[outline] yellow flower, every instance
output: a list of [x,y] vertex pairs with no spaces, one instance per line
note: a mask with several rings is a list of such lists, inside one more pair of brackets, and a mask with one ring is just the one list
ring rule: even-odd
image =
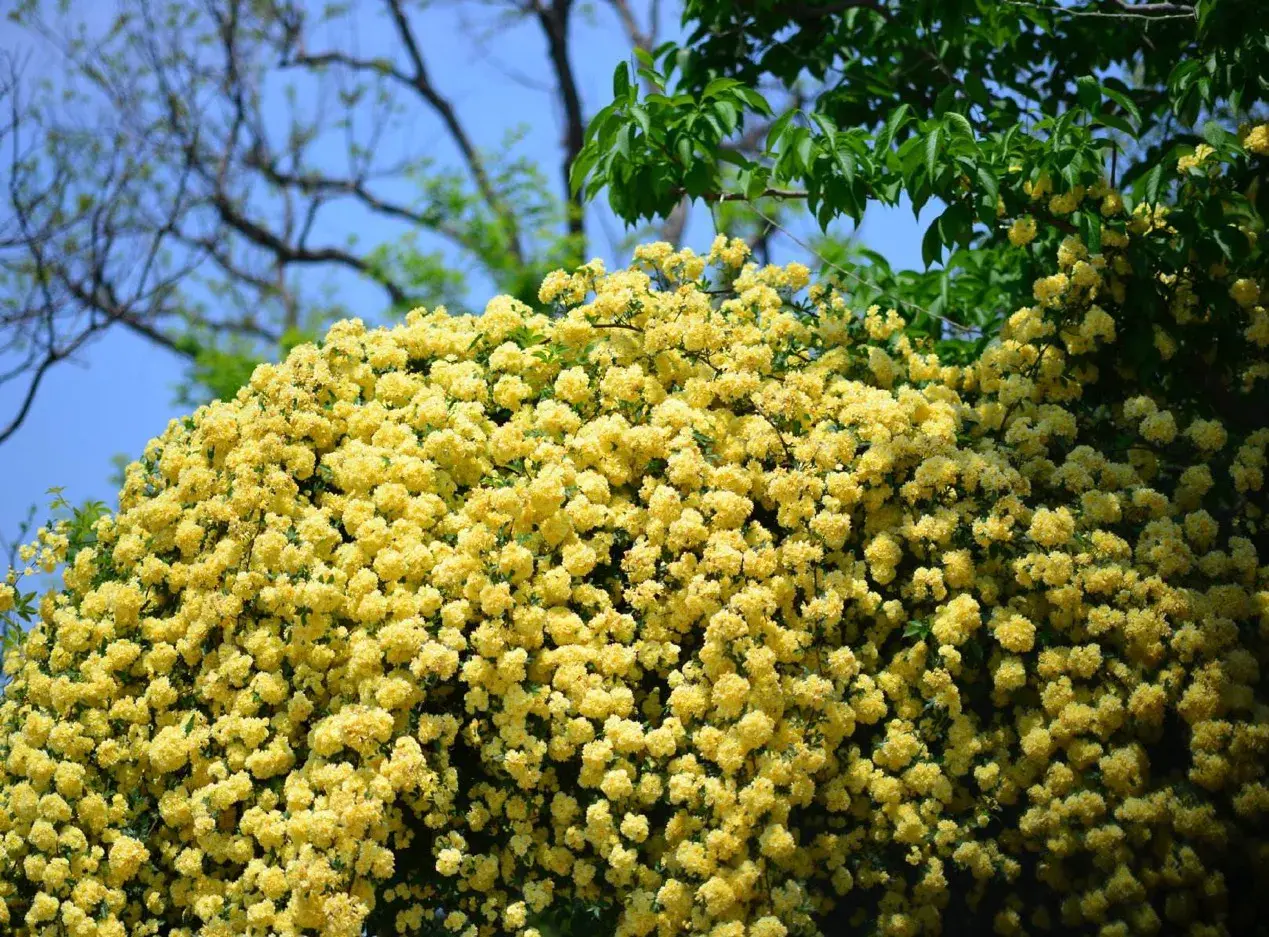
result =
[[1209,145],[1204,143],[1197,146],[1192,154],[1181,157],[1178,161],[1177,166],[1178,172],[1186,172],[1192,169],[1197,168],[1210,156],[1216,151]]
[[[1174,326],[1151,325],[1160,353],[1213,360],[1209,378],[1250,399],[1265,368],[1258,288],[1233,284],[1248,321],[1218,324],[1198,299],[1222,270],[1139,268],[1153,252],[1122,249],[1170,222],[1154,209],[1103,237],[1099,256],[1068,237],[1028,305],[972,361],[946,360],[894,310],[855,310],[829,281],[807,290],[819,318],[789,306],[810,271],[750,263],[744,242],[718,239],[707,258],[660,243],[639,250],[635,267],[608,273],[597,263],[549,275],[542,291],[551,317],[501,296],[479,317],[416,309],[390,329],[350,320],[256,373],[234,400],[214,402],[172,425],[128,472],[118,511],[79,553],[10,658],[0,710],[0,842],[10,875],[0,887],[0,921],[18,937],[54,930],[119,937],[190,930],[358,937],[373,906],[404,933],[426,927],[439,901],[447,933],[538,935],[527,923],[555,907],[611,906],[619,934],[803,937],[837,912],[888,935],[938,932],[958,869],[1001,933],[1093,926],[1125,934],[1193,924],[1199,908],[1243,900],[1220,889],[1255,850],[1256,823],[1269,801],[1261,722],[1269,583],[1259,552],[1269,428],[1253,405],[1230,415],[1215,395],[1198,418],[1184,388],[1126,366],[1115,318],[1132,291],[1163,292]],[[32,571],[64,562],[67,531],[50,525],[25,552]],[[1166,771],[1151,763],[1167,725],[1188,725]],[[1112,198],[1104,184],[1056,197],[1066,203]],[[434,864],[418,877],[399,868],[420,847]],[[1024,909],[1011,892],[1021,881],[1035,900]],[[11,609],[20,571],[0,591]]]
[[1260,288],[1254,280],[1247,278],[1241,278],[1233,283],[1228,292],[1238,305],[1246,309],[1256,306],[1260,298]]
[[1269,155],[1269,123],[1263,123],[1250,128],[1242,140],[1243,147],[1252,153],[1263,156]]
[[1037,232],[1036,222],[1032,216],[1024,216],[1015,220],[1008,230],[1008,238],[1011,244],[1016,247],[1021,247],[1025,246],[1035,239]]

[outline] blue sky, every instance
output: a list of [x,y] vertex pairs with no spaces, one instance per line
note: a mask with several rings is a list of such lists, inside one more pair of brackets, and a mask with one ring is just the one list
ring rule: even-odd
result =
[[[77,359],[49,372],[23,427],[0,448],[0,534],[11,538],[31,505],[39,505],[42,518],[50,486],[61,486],[72,503],[93,497],[114,506],[116,497],[109,482],[115,454],[139,455],[147,443],[187,409],[174,402],[174,388],[184,372],[181,359],[117,328],[89,346]],[[529,73],[548,83],[541,34],[533,23],[518,25],[476,43],[470,15],[459,15],[479,3],[428,7],[418,18],[420,39],[434,79],[461,112],[478,146],[497,147],[512,124],[528,123],[523,152],[538,158],[553,182],[558,170],[559,122],[553,93],[523,86],[509,75]],[[573,33],[573,63],[588,114],[609,102],[612,70],[629,49],[609,6],[600,5],[589,18],[578,18]],[[872,208],[865,221],[861,239],[899,268],[920,265],[919,229],[910,211]],[[629,258],[617,254],[604,234],[623,231],[604,206],[593,207],[589,215],[590,255],[602,257],[610,266],[623,265]],[[377,310],[383,305],[378,288],[335,278],[334,284],[350,308]],[[351,231],[365,232],[366,215],[351,208],[326,214],[322,228],[335,243]],[[684,236],[685,246],[706,250],[715,232],[707,211],[695,209]],[[386,144],[406,149],[421,145],[433,148],[441,162],[454,153],[425,126]],[[382,19],[361,22],[358,42],[368,54],[388,39]],[[24,385],[0,385],[0,422],[6,422],[17,407]],[[57,56],[46,47],[31,44],[31,67],[44,72],[57,68]],[[801,248],[784,239],[777,245],[777,260],[805,259]],[[668,4],[662,35],[672,36],[677,28],[675,8]],[[636,15],[644,22],[647,3],[635,3]],[[395,235],[380,229],[380,239]]]

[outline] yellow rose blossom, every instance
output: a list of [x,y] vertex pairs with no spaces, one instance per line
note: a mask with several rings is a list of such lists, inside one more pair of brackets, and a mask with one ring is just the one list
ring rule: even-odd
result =
[[[388,329],[349,319],[256,372],[240,393],[173,423],[127,471],[118,509],[70,561],[66,528],[43,530],[22,562],[64,573],[13,654],[0,710],[0,912],[14,935],[359,937],[362,931],[532,937],[567,912],[623,937],[806,937],[855,931],[932,936],[986,907],[996,933],[1254,933],[1243,894],[1262,886],[1269,788],[1263,671],[1269,650],[1269,584],[1263,534],[1269,430],[1249,393],[1236,411],[1148,372],[1120,346],[1194,362],[1195,347],[1238,355],[1235,388],[1265,362],[1252,275],[1206,290],[1202,270],[1138,270],[1140,239],[1170,237],[1167,212],[1141,209],[1124,232],[1109,229],[1123,205],[1106,184],[1057,194],[1043,177],[1029,193],[1058,214],[1099,204],[1108,221],[1098,253],[1068,236],[1022,308],[975,359],[950,358],[894,308],[850,309],[849,296],[800,265],[758,266],[743,241],[719,237],[706,257],[662,243],[641,247],[631,269],[608,272],[596,262],[546,276],[539,298],[551,315],[501,296],[479,317],[416,309]],[[1153,321],[1125,320],[1128,295],[1159,303]],[[0,586],[0,612],[14,611],[18,572]],[[1034,220],[1010,227],[1011,243],[1033,241]]]

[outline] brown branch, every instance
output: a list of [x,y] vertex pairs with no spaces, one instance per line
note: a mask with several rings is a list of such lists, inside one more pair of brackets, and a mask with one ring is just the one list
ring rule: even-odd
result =
[[387,0],[392,10],[398,31],[416,70],[413,75],[405,73],[385,59],[368,59],[356,57],[337,50],[289,55],[282,60],[282,67],[318,67],[336,65],[389,78],[416,93],[436,112],[459,151],[481,196],[504,225],[508,236],[508,250],[519,263],[524,257],[515,214],[504,202],[491,181],[482,158],[460,121],[451,103],[432,86],[416,40],[400,6],[395,0]]
[[[808,197],[808,192],[801,190],[795,190],[779,188],[767,188],[756,197],[769,197],[787,199],[804,199]],[[700,197],[707,202],[752,201],[750,197],[743,193],[719,192],[703,193]],[[680,189],[675,194],[686,194],[684,190]]]
[[[572,0],[553,0],[548,7],[540,0],[533,0],[532,6],[547,39],[548,52],[556,78],[565,117],[564,154],[562,173],[568,218],[567,225],[569,234],[584,242],[584,216],[580,200],[572,195],[569,180],[570,169],[583,144],[585,125],[579,93],[569,58],[568,39],[568,21]],[[577,252],[580,258],[586,252],[582,245]]]
[[384,199],[371,192],[363,179],[326,177],[322,175],[288,172],[279,168],[276,163],[267,161],[257,152],[247,154],[246,164],[257,170],[269,180],[282,187],[291,187],[307,194],[318,193],[349,196],[356,199],[368,208],[380,214],[433,230],[463,247],[470,249],[472,245],[462,231],[447,223],[445,216],[438,212],[419,211]]
[[610,329],[625,330],[635,332],[642,332],[643,330],[635,326],[625,323],[589,323],[592,328],[601,330]]
[[285,68],[298,66],[312,68],[320,68],[332,65],[339,65],[354,71],[371,72],[389,78],[413,89],[414,81],[410,76],[396,68],[386,58],[366,59],[353,56],[337,50],[333,50],[317,53],[303,53],[285,56],[279,66]]
[[[639,26],[627,0],[609,0],[623,26],[632,45],[649,52],[653,49],[653,37],[651,32],[644,32]],[[655,28],[655,20],[652,26],[653,31]]]
[[380,285],[388,294],[394,304],[405,304],[409,297],[400,287],[374,270],[370,264],[362,258],[336,247],[303,248],[289,244],[277,235],[252,220],[239,211],[223,191],[214,191],[208,200],[224,223],[252,242],[271,251],[281,263],[302,264],[318,264],[327,263],[345,266],[367,277]]
[[786,15],[789,20],[799,22],[818,19],[855,8],[868,9],[888,19],[893,14],[881,0],[836,0],[822,6],[806,3],[784,4],[776,4],[765,13]]
[[460,121],[451,103],[437,91],[431,83],[419,45],[399,0],[385,0],[414,70],[410,84],[440,117],[451,137],[459,149],[478,188],[492,211],[500,218],[506,229],[509,241],[509,249],[515,261],[524,262],[518,225],[513,211],[506,205],[490,179],[481,157]]
[[1040,218],[1046,223],[1056,228],[1066,234],[1078,234],[1078,229],[1073,223],[1051,213],[1046,209],[1039,205],[1035,205],[1030,208],[1027,213],[1034,214]]
[[1121,12],[1082,8],[1066,7],[1037,3],[1022,2],[1022,0],[1003,0],[1009,5],[1059,14],[1070,17],[1112,20],[1141,20],[1145,21],[1160,20],[1195,19],[1197,15],[1194,7],[1169,3],[1155,3],[1133,4],[1120,0],[1112,0]]
[[67,357],[86,340],[93,329],[89,328],[71,348],[64,351],[53,349],[48,353],[36,370],[15,416],[0,432],[0,443],[7,441],[22,425],[29,413],[37,391],[44,376],[53,365]]
[[1190,5],[1160,2],[1137,4],[1128,3],[1127,0],[1115,0],[1116,5],[1123,10],[1143,14],[1181,14],[1189,16],[1196,15],[1195,7]]
[[677,248],[682,239],[688,216],[688,211],[691,201],[684,196],[670,212],[661,228],[660,239],[672,244]]

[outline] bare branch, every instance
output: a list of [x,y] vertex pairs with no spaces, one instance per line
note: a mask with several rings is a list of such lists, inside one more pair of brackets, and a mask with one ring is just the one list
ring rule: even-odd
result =
[[414,68],[413,85],[421,96],[428,102],[441,118],[452,138],[462,153],[476,184],[490,207],[506,226],[510,249],[517,262],[523,258],[520,237],[514,213],[509,210],[490,180],[482,159],[460,121],[451,103],[436,90],[430,81],[420,48],[401,5],[401,0],[386,0],[398,33]]
[[382,275],[362,258],[340,248],[326,247],[315,249],[303,248],[288,244],[276,234],[246,216],[222,191],[212,192],[210,203],[224,222],[252,242],[273,252],[283,263],[300,264],[320,264],[327,263],[345,266],[372,279],[384,289],[394,303],[403,304],[407,302],[407,294],[397,285]]
[[[757,197],[768,197],[794,200],[807,198],[807,191],[778,188],[766,188]],[[753,201],[753,198],[742,193],[719,192],[703,193],[700,198],[707,202]]]
[[572,0],[553,0],[547,5],[541,0],[532,0],[532,8],[536,14],[547,40],[549,56],[554,70],[565,119],[562,173],[565,193],[569,195],[568,204],[568,229],[570,234],[580,239],[584,238],[584,218],[579,200],[571,197],[569,181],[570,169],[583,144],[585,126],[579,94],[569,55],[568,23]]
[[652,51],[656,24],[655,10],[652,16],[652,27],[650,31],[646,32],[640,28],[629,5],[628,0],[609,0],[610,4],[614,9],[629,39],[633,45],[646,51]]
[[437,91],[431,83],[416,40],[399,3],[387,0],[399,34],[410,55],[415,72],[409,75],[384,59],[366,59],[333,50],[314,54],[296,54],[285,57],[281,65],[315,67],[337,65],[353,70],[385,77],[403,85],[419,95],[438,115],[462,156],[482,198],[507,229],[508,249],[518,261],[522,259],[519,230],[515,217],[493,185],[479,153],[460,121],[451,103]]
[[1004,0],[1008,5],[1046,11],[1074,18],[1098,18],[1102,19],[1154,21],[1186,19],[1194,20],[1197,15],[1194,7],[1186,5],[1169,3],[1152,3],[1134,4],[1121,0],[1112,0],[1119,12],[1105,10],[1071,7],[1022,2],[1022,0]]
[[279,186],[292,187],[307,193],[323,193],[353,197],[375,212],[422,227],[436,231],[461,246],[469,248],[473,246],[462,230],[449,223],[441,211],[420,211],[380,197],[369,190],[364,181],[357,179],[327,177],[316,173],[295,173],[283,171],[274,164],[264,163],[258,155],[248,155],[247,164],[257,169],[267,178]]
[[856,8],[869,9],[889,19],[893,12],[885,6],[884,0],[836,0],[821,6],[809,3],[779,4],[766,12],[783,16],[792,21],[807,21],[821,18]]
[[675,206],[668,215],[660,230],[660,239],[673,245],[678,248],[682,239],[688,217],[688,211],[690,207],[690,201],[685,195]]

